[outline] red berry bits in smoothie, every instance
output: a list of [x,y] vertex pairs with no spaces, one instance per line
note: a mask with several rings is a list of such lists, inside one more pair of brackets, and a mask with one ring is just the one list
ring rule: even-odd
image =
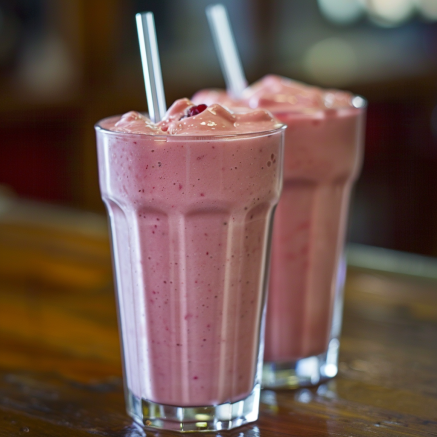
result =
[[198,104],[200,105],[193,106],[188,109],[186,117],[191,117],[197,115],[201,113],[205,110],[207,109],[207,105],[203,104]]

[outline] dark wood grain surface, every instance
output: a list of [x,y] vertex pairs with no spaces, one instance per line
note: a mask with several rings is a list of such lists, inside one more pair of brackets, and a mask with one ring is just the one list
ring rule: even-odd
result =
[[[80,437],[85,436],[164,436],[178,434],[142,430],[125,414],[119,346],[109,247],[105,219],[94,215],[0,198],[0,436]],[[306,436],[437,436],[437,282],[355,268],[348,271],[339,376],[315,388],[292,391],[263,391],[260,419],[254,424],[217,435],[241,437]]]

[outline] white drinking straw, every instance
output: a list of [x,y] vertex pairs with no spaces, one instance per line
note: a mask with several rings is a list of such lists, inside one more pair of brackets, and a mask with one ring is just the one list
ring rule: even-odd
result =
[[247,86],[247,82],[244,73],[229,20],[226,8],[221,4],[216,4],[206,8],[206,12],[219,60],[226,84],[228,93],[235,98],[241,98],[244,90]]
[[154,19],[153,13],[147,12],[145,13],[136,13],[136,19],[140,49],[147,99],[149,116],[152,121],[156,123],[162,120],[166,112],[166,106],[164,90],[159,56]]

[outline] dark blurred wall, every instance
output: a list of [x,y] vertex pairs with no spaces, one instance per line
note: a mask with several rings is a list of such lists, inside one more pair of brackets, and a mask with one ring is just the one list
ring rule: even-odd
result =
[[[181,97],[190,96],[199,88],[224,86],[203,8],[214,1],[202,0],[0,0],[0,183],[24,197],[103,211],[98,188],[93,124],[101,118],[133,109],[147,111],[134,17],[135,12],[150,10],[155,14],[167,103]],[[395,23],[383,17],[357,10],[345,20],[331,15],[328,8],[342,2],[321,0],[225,0],[248,78],[251,83],[267,73],[275,73],[322,86],[349,89],[366,97],[369,103],[365,162],[361,178],[357,184],[351,217],[350,237],[353,241],[437,256],[437,21],[437,9],[427,0],[414,0],[415,7]],[[424,15],[425,6],[436,13],[435,19]]]

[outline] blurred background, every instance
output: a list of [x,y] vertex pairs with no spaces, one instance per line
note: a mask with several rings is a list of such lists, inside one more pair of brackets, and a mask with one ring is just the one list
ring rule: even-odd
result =
[[[147,109],[134,16],[136,12],[151,10],[155,15],[167,103],[192,94],[202,87],[225,87],[204,12],[205,6],[215,1],[201,0],[0,0],[0,191],[24,198],[74,207],[96,212],[104,212],[99,192],[93,124],[101,118],[133,109],[143,111]],[[222,0],[228,9],[249,83],[270,72],[321,86],[348,89],[367,98],[369,103],[365,158],[362,175],[357,185],[352,206],[349,241],[428,255],[437,256],[437,0]]]

